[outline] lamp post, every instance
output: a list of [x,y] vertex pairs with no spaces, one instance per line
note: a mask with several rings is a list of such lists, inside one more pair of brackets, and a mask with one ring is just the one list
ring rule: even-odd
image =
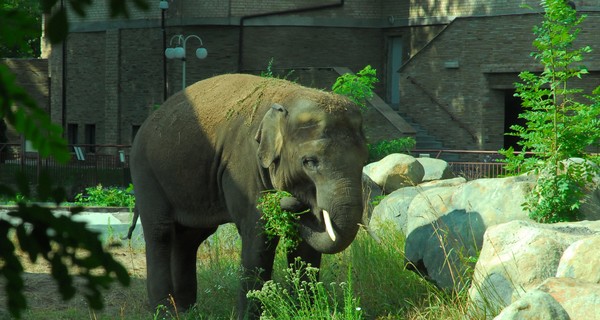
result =
[[182,59],[182,89],[185,89],[186,85],[186,44],[189,39],[193,38],[197,39],[200,43],[201,47],[197,48],[195,54],[198,59],[205,59],[207,56],[207,52],[206,48],[202,47],[203,45],[201,38],[196,35],[189,35],[185,37],[180,34],[172,37],[170,41],[169,46],[173,46],[173,40],[177,40],[177,46],[165,49],[165,56],[169,59]]
[[[169,7],[169,3],[165,0],[161,0],[159,3],[159,8],[161,11],[161,20],[162,42],[162,51],[166,50],[166,37],[165,18],[165,14]],[[163,101],[167,100],[168,85],[167,80],[167,69],[166,60],[163,56],[162,62],[163,82]]]

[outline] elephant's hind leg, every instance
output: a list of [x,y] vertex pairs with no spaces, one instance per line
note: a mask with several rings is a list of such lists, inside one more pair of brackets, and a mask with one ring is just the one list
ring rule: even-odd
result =
[[147,290],[150,307],[154,309],[161,305],[166,307],[170,307],[169,297],[173,292],[173,287],[170,275],[171,271],[170,261],[173,226],[172,208],[164,195],[164,192],[153,176],[144,172],[137,172],[133,171],[132,176],[135,187],[136,203],[136,210],[138,208],[143,230],[146,248],[147,282]]
[[197,250],[201,243],[217,230],[217,228],[207,228],[203,229],[191,228],[186,227],[176,224],[174,230],[171,255],[171,275],[174,292],[174,297],[178,310],[185,311],[195,304],[197,299],[197,277],[196,272]]

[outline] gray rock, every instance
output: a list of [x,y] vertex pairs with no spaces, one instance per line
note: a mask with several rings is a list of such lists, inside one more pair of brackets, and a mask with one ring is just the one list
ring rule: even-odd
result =
[[585,197],[584,195],[584,200],[579,210],[579,220],[600,220],[600,188],[598,184],[589,186]]
[[538,289],[551,295],[555,300],[559,302],[572,320],[577,320],[600,319],[600,284],[592,283],[577,279],[569,278],[549,278],[540,285]]
[[400,188],[410,186],[415,186],[422,182],[424,174],[424,168],[415,158],[409,155],[401,154],[395,153],[397,154],[391,154],[379,161],[371,163],[363,168],[363,172],[373,181],[386,193],[390,193]]
[[380,201],[373,211],[373,216],[378,218],[371,220],[370,225],[375,232],[381,223],[388,225],[393,225],[395,229],[402,231],[404,234],[408,234],[408,210],[412,202],[416,196],[428,190],[435,189],[455,187],[466,182],[464,178],[461,177],[452,179],[434,181],[422,183],[415,187],[407,187],[399,189],[393,192]]
[[365,211],[363,215],[363,224],[368,225],[371,218],[373,214],[373,211],[376,207],[377,203],[382,200],[383,192],[379,186],[367,175],[363,172],[362,176],[363,200],[365,207]]
[[571,320],[568,314],[564,309],[551,295],[543,291],[538,290],[534,290],[527,293],[503,310],[494,320]]
[[475,270],[469,294],[473,305],[488,310],[500,309],[508,305],[529,290],[534,289],[546,279],[555,276],[564,251],[573,243],[600,231],[600,221],[547,224],[541,224],[529,221],[514,221],[488,228],[485,234],[483,244]]
[[424,173],[423,182],[447,179],[450,179],[454,177],[453,171],[447,162],[441,159],[439,159],[424,157],[422,158],[420,157],[415,159],[422,165],[424,169]]
[[469,260],[480,250],[485,230],[490,226],[516,219],[528,219],[528,213],[522,209],[521,204],[533,185],[532,179],[525,176],[497,179],[480,179],[448,187],[433,188],[419,192],[411,202],[407,210],[406,217],[398,216],[397,221],[407,221],[405,255],[408,261],[442,288],[459,288],[468,281],[464,275],[474,265]]
[[600,284],[600,249],[600,235],[594,235],[577,241],[570,245],[562,255],[557,270],[556,277],[565,277],[574,278],[594,283]]

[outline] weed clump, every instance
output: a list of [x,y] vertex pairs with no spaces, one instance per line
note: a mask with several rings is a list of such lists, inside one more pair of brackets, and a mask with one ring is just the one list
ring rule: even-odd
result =
[[[318,280],[319,269],[306,264],[298,259],[284,270],[285,280],[283,284],[272,281],[267,281],[261,290],[252,291],[248,293],[248,298],[259,300],[262,306],[262,312],[261,319],[363,319],[362,310],[359,306],[359,299],[354,297],[351,273],[351,268],[348,269],[347,282],[336,283],[332,282],[328,286]],[[342,294],[341,304],[338,295],[341,290]]]

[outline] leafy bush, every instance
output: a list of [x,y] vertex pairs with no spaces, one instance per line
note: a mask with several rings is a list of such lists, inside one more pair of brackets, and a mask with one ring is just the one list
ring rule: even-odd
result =
[[108,206],[127,207],[131,209],[135,206],[135,198],[132,193],[133,189],[133,185],[129,184],[128,188],[124,189],[116,187],[104,187],[100,184],[96,185],[98,186],[86,188],[85,195],[80,193],[75,196],[76,204],[84,206]]
[[[600,87],[596,88],[591,95],[584,95],[582,90],[569,87],[573,78],[580,78],[589,72],[581,64],[584,54],[592,51],[589,46],[575,48],[575,39],[580,30],[576,27],[586,18],[585,14],[578,17],[577,12],[563,0],[548,0],[540,2],[546,11],[541,25],[534,28],[535,39],[533,43],[538,50],[531,55],[544,66],[544,70],[540,75],[525,71],[519,75],[523,83],[516,83],[516,96],[522,98],[524,111],[519,117],[526,120],[527,126],[512,125],[510,134],[522,138],[518,143],[524,152],[515,156],[513,148],[499,151],[506,157],[507,169],[514,171],[530,171],[537,175],[537,185],[523,206],[530,211],[530,217],[541,222],[554,222],[575,220],[586,189],[593,174],[598,172],[597,166],[593,164],[599,160],[586,153],[586,148],[600,140]],[[571,158],[582,158],[586,160],[579,162],[567,161]],[[525,158],[525,151],[533,151],[533,156]],[[583,98],[587,98],[592,104],[582,104]]]
[[409,154],[411,150],[415,148],[416,142],[414,138],[410,137],[405,137],[392,140],[384,140],[377,143],[368,145],[369,153],[369,161],[372,162],[380,160],[386,156],[390,154],[397,153],[404,153]]
[[354,75],[349,73],[339,76],[332,87],[333,92],[346,96],[361,107],[362,111],[366,109],[366,100],[373,96],[373,92],[374,84],[379,81],[376,76],[376,69],[374,69],[369,65],[368,65]]
[[293,250],[299,243],[301,239],[296,221],[299,219],[299,213],[294,213],[281,209],[280,200],[284,197],[288,197],[293,196],[289,193],[284,191],[266,191],[263,196],[259,198],[257,207],[262,213],[261,219],[265,222],[265,234],[271,239],[275,237],[281,237],[281,243],[286,250]]

